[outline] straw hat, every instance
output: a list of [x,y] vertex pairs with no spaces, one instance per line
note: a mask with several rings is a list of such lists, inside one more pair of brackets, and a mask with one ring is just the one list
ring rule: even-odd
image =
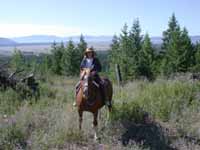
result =
[[94,49],[91,47],[89,49],[88,47],[85,51],[85,55],[86,54],[90,52],[94,53]]

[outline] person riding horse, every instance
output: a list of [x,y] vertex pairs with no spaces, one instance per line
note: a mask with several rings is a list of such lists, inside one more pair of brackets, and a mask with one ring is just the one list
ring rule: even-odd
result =
[[[105,103],[107,106],[111,106],[110,101],[107,100],[105,96],[105,94],[103,82],[98,74],[98,72],[101,72],[102,68],[102,67],[98,58],[96,57],[95,56],[95,52],[93,48],[91,47],[92,48],[87,48],[84,53],[84,57],[82,61],[80,66],[80,70],[84,70],[82,69],[87,68],[91,69],[91,75],[93,76],[96,83],[99,84],[99,88],[103,99],[102,99]],[[80,83],[78,83],[76,87],[77,91],[80,84]],[[74,102],[73,106],[76,106],[76,102]]]
[[106,77],[101,78],[98,74],[98,72],[100,72],[102,68],[98,58],[95,57],[95,53],[93,49],[94,48],[87,48],[84,54],[86,54],[85,55],[81,63],[80,68],[81,72],[80,73],[80,80],[76,86],[76,93],[75,97],[76,103],[75,101],[74,106],[78,106],[77,107],[79,118],[79,127],[80,131],[82,129],[83,113],[85,111],[89,112],[93,114],[93,119],[94,139],[97,140],[98,138],[97,134],[98,132],[98,113],[101,108],[105,105],[109,106],[108,107],[109,112],[113,111],[112,110],[112,102],[111,104],[113,93],[113,89],[112,82]]

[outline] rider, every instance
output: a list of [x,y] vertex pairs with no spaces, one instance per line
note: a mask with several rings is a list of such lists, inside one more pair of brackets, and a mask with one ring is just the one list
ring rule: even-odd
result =
[[100,90],[103,100],[103,102],[104,100],[109,107],[110,104],[108,100],[106,100],[103,84],[103,83],[101,79],[98,74],[98,72],[101,72],[102,68],[99,60],[96,56],[95,58],[95,53],[93,48],[91,47],[89,48],[87,48],[84,54],[85,54],[85,55],[81,63],[80,67],[81,71],[83,68],[90,68],[91,70],[91,74],[95,77],[95,81],[101,86],[99,86]]

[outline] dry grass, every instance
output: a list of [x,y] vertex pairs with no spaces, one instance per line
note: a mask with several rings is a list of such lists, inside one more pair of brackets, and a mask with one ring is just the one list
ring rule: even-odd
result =
[[[78,117],[77,110],[72,108],[72,104],[74,100],[74,87],[78,79],[62,77],[53,77],[49,76],[46,83],[41,83],[41,99],[36,103],[31,100],[21,101],[13,91],[7,91],[0,94],[0,108],[1,112],[0,119],[0,149],[76,149],[111,149],[115,150],[128,149],[134,149],[138,150],[145,149],[171,149],[175,147],[178,149],[198,149],[199,129],[199,119],[200,117],[198,92],[200,88],[199,83],[183,82],[176,80],[159,80],[152,83],[145,81],[137,81],[128,84],[121,88],[114,86],[114,109],[109,119],[107,118],[108,112],[107,108],[103,108],[99,116],[99,136],[101,140],[97,142],[93,142],[92,117],[91,113],[84,113],[83,126],[83,132],[78,131]],[[149,125],[144,123],[143,116],[147,111],[151,116],[152,121]],[[192,100],[192,102],[189,106],[184,104]],[[172,110],[170,106],[173,102],[174,106]],[[5,99],[10,101],[9,104]],[[17,99],[13,100],[14,96]]]

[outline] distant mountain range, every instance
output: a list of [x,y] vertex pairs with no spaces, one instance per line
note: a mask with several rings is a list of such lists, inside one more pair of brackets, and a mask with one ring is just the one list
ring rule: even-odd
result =
[[[32,36],[19,37],[13,38],[11,39],[15,41],[18,43],[51,43],[55,41],[56,42],[65,42],[70,40],[70,39],[75,42],[78,42],[80,38],[80,36],[63,37],[54,36],[42,35],[34,35]],[[112,38],[112,36],[84,36],[84,39],[88,42],[111,42]]]
[[15,45],[18,44],[14,41],[10,39],[6,38],[0,38],[0,46],[6,46]]
[[[65,42],[71,39],[72,41],[77,42],[79,41],[80,36],[62,37],[55,36],[41,35],[35,35],[31,36],[19,37],[9,39],[7,38],[0,38],[0,46],[12,46],[24,44],[38,44],[47,43],[60,42]],[[86,42],[91,43],[105,43],[110,44],[113,36],[84,36]],[[151,37],[151,40],[153,44],[161,44],[162,42],[162,37]],[[200,41],[200,36],[191,36],[191,39],[193,43],[196,43],[198,41]]]

